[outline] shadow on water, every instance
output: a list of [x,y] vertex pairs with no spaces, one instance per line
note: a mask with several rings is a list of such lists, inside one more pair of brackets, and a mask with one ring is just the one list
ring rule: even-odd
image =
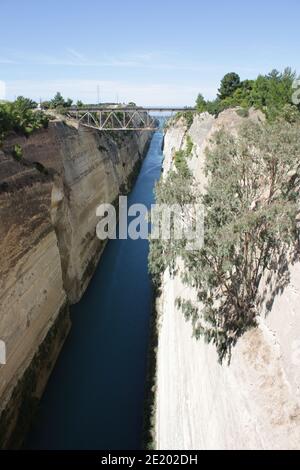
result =
[[[97,449],[101,450],[130,449],[139,449],[141,445],[149,324],[151,309],[151,286],[147,270],[148,241],[142,240],[133,241],[134,240],[111,240],[106,247],[91,283],[80,302],[71,308],[72,328],[49,381],[40,405],[40,410],[35,424],[28,438],[26,447],[33,449]],[[155,182],[160,176],[162,156],[161,150],[162,134],[158,131],[154,136],[134,188],[128,198],[128,204],[143,203],[149,207],[154,201],[153,190]]]

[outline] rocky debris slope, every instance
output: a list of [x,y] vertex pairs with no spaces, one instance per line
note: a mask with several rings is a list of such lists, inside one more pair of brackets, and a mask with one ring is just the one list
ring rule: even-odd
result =
[[[287,287],[275,294],[270,288],[271,282],[265,279],[261,282],[260,291],[264,298],[258,327],[247,332],[238,342],[233,352],[230,366],[219,364],[215,348],[191,337],[191,325],[185,321],[182,312],[177,310],[174,299],[181,294],[186,298],[193,298],[194,293],[181,283],[179,274],[172,279],[167,271],[164,275],[161,295],[157,301],[158,309],[159,333],[157,364],[156,422],[156,445],[158,449],[298,449],[300,444],[300,319],[299,314],[300,292],[300,262],[290,265]],[[182,119],[166,130],[164,172],[168,172],[173,165],[174,152],[183,147],[188,134],[194,143],[193,156],[189,164],[200,185],[205,186],[204,166],[204,151],[214,132],[222,126],[234,133],[242,119],[234,110],[226,110],[216,120],[207,114],[196,117],[189,130]],[[263,119],[258,112],[250,112],[250,119]]]

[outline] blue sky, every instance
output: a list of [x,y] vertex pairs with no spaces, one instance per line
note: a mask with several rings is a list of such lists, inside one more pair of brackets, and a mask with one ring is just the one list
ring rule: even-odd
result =
[[9,100],[21,94],[37,99],[48,99],[59,89],[65,96],[90,102],[97,101],[97,86],[99,86],[101,101],[114,101],[117,97],[124,102],[133,101],[143,105],[192,105],[198,92],[202,92],[206,98],[214,98],[220,81],[225,73],[235,71],[243,78],[253,78],[274,68],[282,69],[286,66],[290,66],[300,72],[300,43],[299,30],[300,0],[253,0],[248,2],[232,0],[160,0],[105,0],[53,0],[49,1],[33,0],[1,0],[0,7],[1,20],[0,41],[0,79],[6,83],[6,96]]

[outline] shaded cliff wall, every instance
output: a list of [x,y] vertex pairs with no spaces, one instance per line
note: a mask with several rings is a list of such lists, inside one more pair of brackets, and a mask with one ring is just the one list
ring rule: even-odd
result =
[[[238,342],[233,351],[231,365],[219,365],[214,347],[191,337],[191,325],[185,321],[183,315],[175,306],[175,298],[179,295],[193,299],[196,293],[182,285],[179,275],[172,279],[167,271],[163,276],[162,293],[157,302],[159,322],[159,337],[157,365],[156,424],[156,448],[164,449],[300,449],[300,345],[299,341],[300,325],[299,309],[300,297],[300,262],[290,265],[286,288],[275,294],[267,277],[261,282],[260,293],[265,293],[258,327],[246,333]],[[204,151],[213,133],[223,126],[235,133],[241,120],[233,109],[221,114],[216,120],[206,114],[196,117],[189,131],[181,121],[169,128],[165,137],[165,155],[164,168],[166,173],[172,166],[174,152],[182,146],[188,133],[194,143],[193,155],[190,166],[200,185],[205,188],[205,177],[203,173]],[[257,113],[251,113],[251,119],[261,118]]]
[[[6,343],[7,362],[0,369],[0,446],[17,446],[20,441],[30,415],[29,408],[34,408],[36,400],[42,392],[69,327],[68,304],[79,300],[92,276],[104,246],[96,237],[95,230],[97,222],[96,207],[103,202],[114,203],[119,194],[129,190],[134,176],[150,141],[151,133],[102,133],[84,128],[77,129],[60,121],[50,122],[49,129],[36,131],[29,139],[12,134],[6,141],[0,155],[0,260],[0,339]],[[17,144],[21,145],[23,154],[19,162],[12,156],[12,148]],[[14,440],[9,440],[9,436],[16,425],[20,431]]]

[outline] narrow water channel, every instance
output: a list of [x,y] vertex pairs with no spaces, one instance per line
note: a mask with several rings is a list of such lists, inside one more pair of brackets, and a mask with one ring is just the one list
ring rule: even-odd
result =
[[[25,447],[33,449],[97,449],[101,450],[130,449],[140,449],[141,443],[147,355],[151,307],[151,285],[147,270],[148,240],[134,240],[109,240],[93,278],[81,301],[71,308],[72,328],[49,381],[44,395],[41,401],[38,415]],[[160,176],[162,156],[161,147],[163,133],[155,132],[148,153],[143,163],[140,174],[132,191],[128,198],[128,204],[143,203],[149,207],[154,200],[153,190],[155,182]]]

